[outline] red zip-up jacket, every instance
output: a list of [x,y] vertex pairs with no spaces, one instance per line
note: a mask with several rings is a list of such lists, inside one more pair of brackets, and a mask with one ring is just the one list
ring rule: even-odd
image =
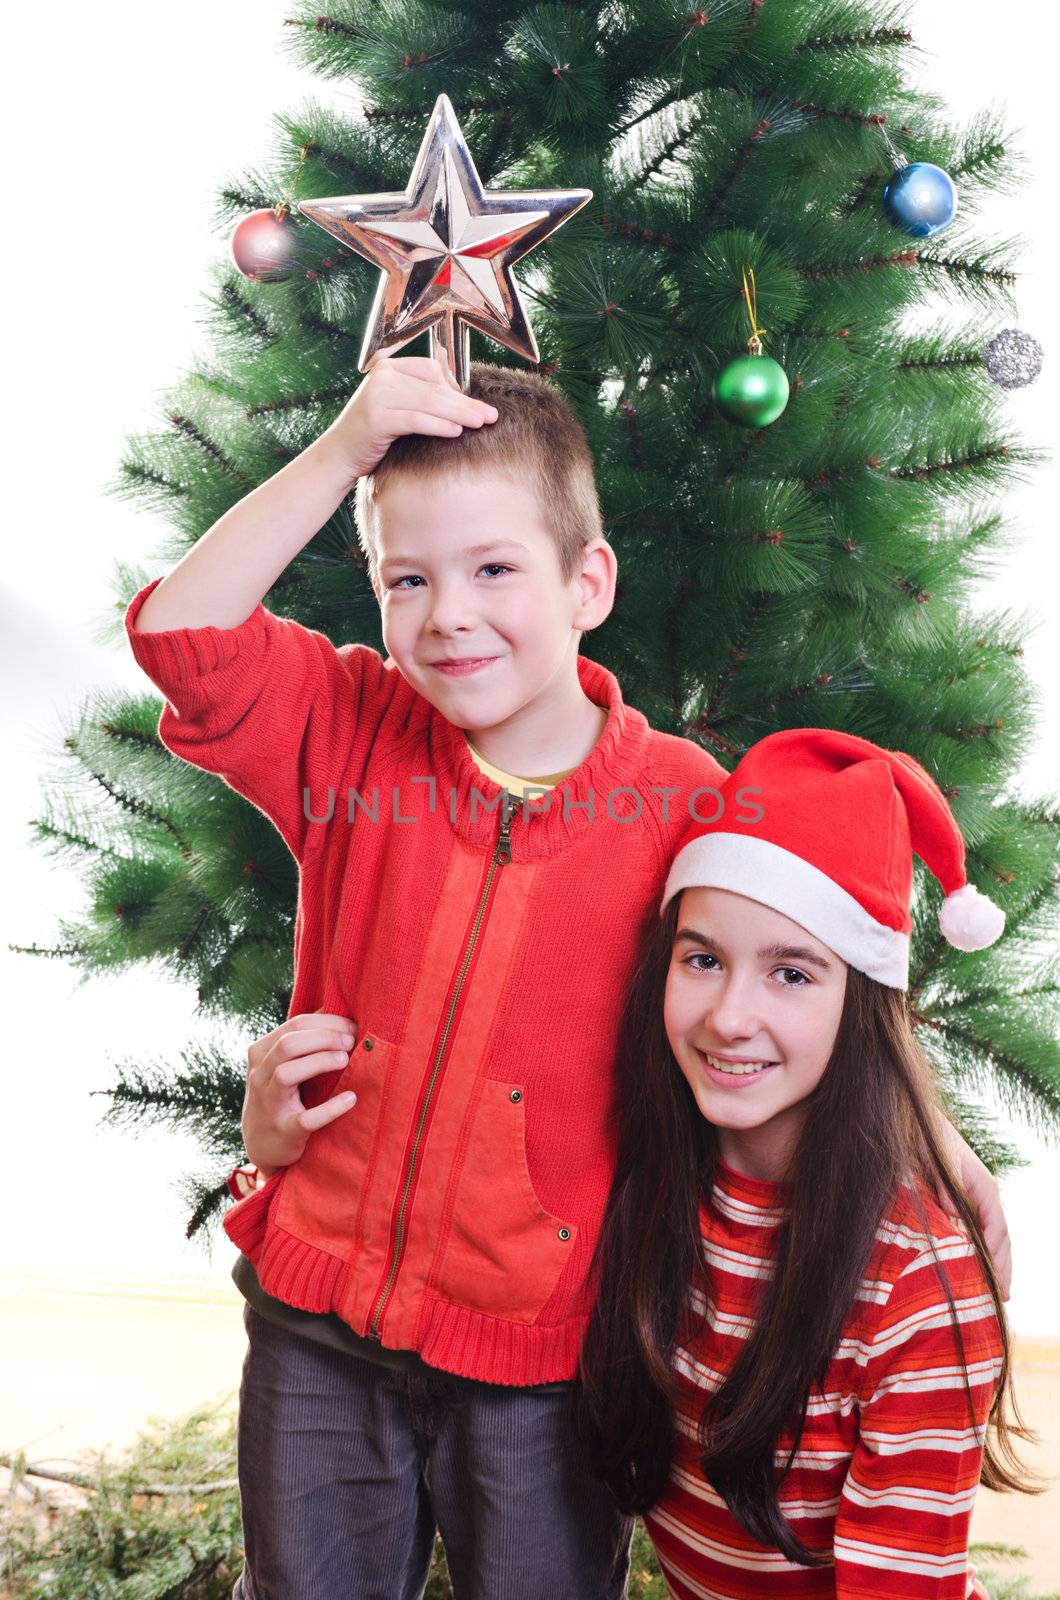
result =
[[312,1136],[301,1158],[227,1211],[224,1230],[254,1264],[263,1290],[298,1308],[335,1312],[357,1332],[450,1372],[492,1382],[525,1385],[573,1378],[588,1311],[586,1273],[604,1213],[614,1162],[610,1114],[618,1022],[643,936],[656,917],[669,862],[694,810],[713,816],[723,771],[698,745],[652,730],[606,669],[579,656],[581,687],[610,714],[592,754],[550,796],[516,809],[505,827],[501,790],[474,765],[464,736],[371,647],[333,645],[324,635],[258,607],[239,626],[138,633],[132,623],[158,577],[134,596],[125,616],[133,656],[166,698],[158,733],[170,751],[218,775],[272,819],[300,867],[290,1014],[323,1010],[355,1018],[359,1036],[346,1068],[303,1086],[307,1105],[348,1087],[358,1094],[354,1109]]

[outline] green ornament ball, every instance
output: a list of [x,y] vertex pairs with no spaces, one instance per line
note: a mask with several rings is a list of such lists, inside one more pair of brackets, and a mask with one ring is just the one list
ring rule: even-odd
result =
[[733,359],[723,367],[715,379],[712,392],[714,401],[727,420],[741,426],[759,428],[770,425],[783,413],[789,399],[789,382],[783,368],[773,358],[763,355],[748,354]]

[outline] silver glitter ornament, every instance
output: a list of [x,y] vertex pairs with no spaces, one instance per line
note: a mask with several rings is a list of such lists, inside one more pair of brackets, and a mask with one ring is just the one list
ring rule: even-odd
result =
[[1004,389],[1014,389],[1030,384],[1038,377],[1043,361],[1043,348],[1033,337],[1014,328],[1008,328],[1000,331],[984,349],[984,364],[994,382]]
[[469,325],[534,363],[541,357],[510,267],[552,234],[593,196],[589,189],[487,191],[483,187],[449,98],[443,94],[437,99],[405,192],[324,198],[300,203],[301,213],[383,270],[358,363],[363,372],[428,329],[431,355],[446,361],[459,387],[467,390],[469,371]]

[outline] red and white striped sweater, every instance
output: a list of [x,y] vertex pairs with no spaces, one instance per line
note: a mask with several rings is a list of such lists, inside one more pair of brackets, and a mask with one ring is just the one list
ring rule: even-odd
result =
[[[903,1188],[878,1231],[872,1257],[821,1392],[815,1391],[795,1463],[778,1490],[781,1508],[802,1541],[811,1549],[834,1552],[834,1565],[819,1569],[796,1566],[742,1531],[698,1468],[695,1432],[707,1396],[730,1370],[750,1329],[770,1270],[786,1195],[783,1186],[746,1177],[719,1163],[711,1201],[700,1210],[711,1293],[692,1287],[693,1333],[674,1358],[683,1390],[677,1412],[677,1454],[668,1490],[646,1520],[671,1594],[679,1600],[750,1600],[754,1597],[834,1596],[849,1600],[964,1600],[973,1587],[967,1552],[969,1522],[980,1471],[985,1427],[1000,1370],[1001,1340],[994,1306],[972,1245],[928,1195],[924,1199],[930,1238],[909,1189]],[[958,1346],[932,1243],[956,1305],[969,1373],[974,1419],[970,1412]],[[785,1461],[790,1434],[779,1440],[778,1463]]]

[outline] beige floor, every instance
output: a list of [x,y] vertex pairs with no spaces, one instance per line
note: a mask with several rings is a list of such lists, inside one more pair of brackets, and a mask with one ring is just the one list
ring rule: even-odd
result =
[[174,1416],[237,1391],[245,1342],[239,1293],[220,1282],[197,1285],[157,1283],[100,1285],[106,1293],[86,1292],[75,1284],[0,1279],[0,1322],[5,1357],[0,1365],[0,1452],[23,1451],[30,1462],[72,1460],[84,1449],[119,1449],[132,1441],[148,1416]]
[[1014,1379],[1016,1398],[1026,1423],[1038,1433],[1040,1441],[1035,1449],[1024,1447],[1024,1459],[1048,1481],[1043,1495],[996,1494],[981,1489],[977,1497],[972,1527],[973,1540],[1020,1546],[1027,1551],[1027,1559],[1013,1569],[1027,1574],[1036,1593],[1060,1590],[1060,1341],[1039,1342],[1015,1341]]
[[[0,1452],[24,1450],[29,1461],[69,1462],[85,1449],[119,1448],[133,1439],[147,1416],[172,1416],[236,1393],[245,1341],[238,1294],[220,1282],[81,1285],[69,1282],[0,1278],[0,1323],[5,1357],[0,1374]],[[1027,1421],[1041,1433],[1042,1443],[1033,1459],[1052,1482],[1045,1495],[1035,1498],[979,1492],[973,1524],[973,1539],[1023,1546],[1028,1558],[1018,1565],[1039,1592],[1060,1587],[1060,1342],[1017,1345],[1016,1388]]]

